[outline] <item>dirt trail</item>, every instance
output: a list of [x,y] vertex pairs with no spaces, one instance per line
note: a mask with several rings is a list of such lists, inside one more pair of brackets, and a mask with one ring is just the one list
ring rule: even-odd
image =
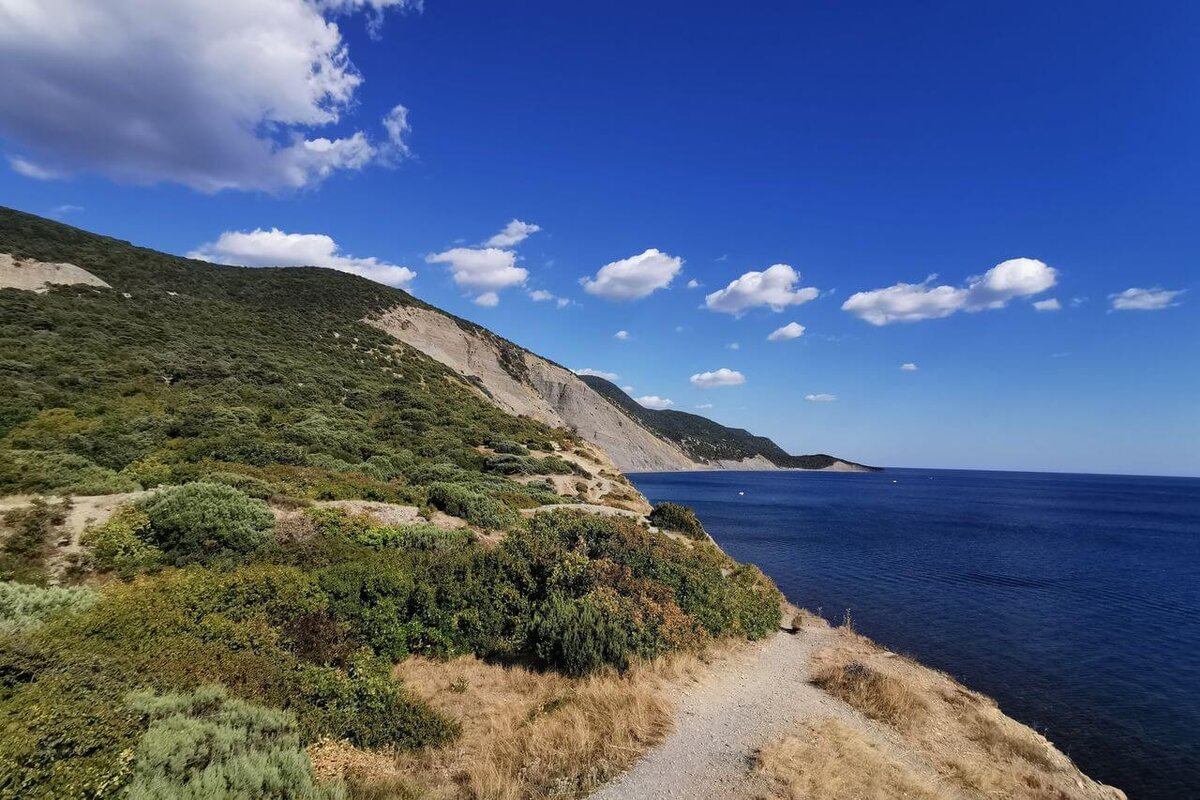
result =
[[826,627],[811,626],[794,635],[782,632],[718,664],[700,682],[681,688],[675,700],[676,729],[662,745],[645,756],[630,770],[591,795],[591,800],[641,800],[645,798],[687,798],[702,799],[747,798],[757,786],[752,767],[757,749],[774,738],[794,732],[799,723],[824,717],[833,717],[866,734],[880,746],[917,769],[928,768],[914,759],[887,731],[852,708],[808,682],[811,654],[834,643],[837,633]]

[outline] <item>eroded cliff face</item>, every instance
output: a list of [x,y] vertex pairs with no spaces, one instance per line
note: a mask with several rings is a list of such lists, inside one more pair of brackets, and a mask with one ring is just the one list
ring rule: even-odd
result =
[[501,408],[513,414],[524,415],[550,425],[569,428],[604,451],[621,472],[699,470],[715,467],[695,462],[674,445],[654,435],[594,391],[569,370],[540,358],[480,328],[463,324],[432,309],[402,305],[366,322],[459,372],[475,384]]

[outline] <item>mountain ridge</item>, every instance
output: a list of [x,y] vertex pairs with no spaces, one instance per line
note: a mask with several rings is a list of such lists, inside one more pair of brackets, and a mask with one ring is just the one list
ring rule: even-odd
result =
[[580,378],[607,400],[620,408],[659,436],[675,443],[694,460],[708,464],[726,464],[764,459],[777,469],[876,471],[880,469],[824,454],[790,455],[768,437],[754,435],[745,429],[724,426],[704,416],[671,409],[650,409],[643,406],[610,381],[595,375],[584,375]]

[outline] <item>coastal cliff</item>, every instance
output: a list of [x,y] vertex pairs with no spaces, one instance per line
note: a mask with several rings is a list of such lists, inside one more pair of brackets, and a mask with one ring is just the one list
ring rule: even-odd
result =
[[[650,507],[621,470],[712,468],[787,459],[743,431],[707,454],[701,437],[681,442],[662,424],[647,423],[569,371],[397,290],[330,270],[224,268],[164,254],[0,208],[0,251],[17,277],[0,290],[0,669],[6,684],[0,695],[0,797],[261,796],[262,785],[282,786],[274,797],[367,800],[382,798],[699,797],[1119,798],[1120,793],[1089,781],[1053,746],[962,686],[788,606],[769,577],[723,553],[686,512]],[[196,745],[208,736],[228,744],[220,751]]]

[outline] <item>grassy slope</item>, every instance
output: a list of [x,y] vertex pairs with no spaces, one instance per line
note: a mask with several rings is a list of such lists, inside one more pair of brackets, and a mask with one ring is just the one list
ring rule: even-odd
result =
[[[501,412],[449,369],[360,322],[368,314],[417,299],[398,291],[328,269],[233,269],[170,256],[0,208],[0,253],[83,267],[113,287],[59,286],[43,294],[0,288],[0,493],[90,494],[206,480],[229,484],[274,501],[280,514],[308,499],[359,498],[434,506],[506,535],[499,545],[425,526],[389,527],[332,512],[287,512],[252,550],[216,549],[227,530],[191,536],[187,559],[140,559],[146,545],[165,547],[169,520],[147,503],[99,531],[113,545],[111,566],[96,545],[60,577],[100,589],[71,604],[40,584],[51,579],[44,561],[62,535],[58,527],[70,501],[8,512],[0,550],[0,797],[117,797],[125,788],[167,782],[159,796],[186,796],[202,768],[239,783],[280,782],[263,771],[284,763],[291,787],[270,797],[318,796],[295,788],[312,783],[308,759],[297,748],[332,738],[348,749],[438,747],[459,736],[459,723],[408,693],[389,671],[411,654],[474,656],[580,676],[727,637],[759,638],[777,628],[779,593],[757,569],[734,563],[710,544],[674,542],[632,522],[562,512],[525,521],[514,510],[560,499],[550,488],[510,481],[514,466],[555,466],[522,454],[490,459],[476,448],[487,443],[512,454],[575,445],[572,434]],[[599,714],[594,728],[631,735],[622,703],[587,699],[587,680],[569,677],[567,692],[539,714],[577,713],[572,692]],[[233,499],[182,508],[175,518],[217,527],[262,504],[235,492]],[[545,772],[548,784],[586,787],[603,776],[607,755],[597,763],[560,764]],[[163,721],[205,735],[172,740],[156,730],[151,707],[168,715]],[[368,776],[354,797],[408,796],[406,787],[374,787]],[[232,755],[201,746],[217,730],[239,745]],[[232,700],[214,702],[209,684],[225,686]],[[171,770],[152,753],[174,747]],[[165,491],[182,498],[195,486]]]
[[756,436],[743,429],[730,428],[698,415],[672,410],[656,410],[643,407],[610,381],[596,376],[580,376],[589,386],[658,435],[680,445],[693,459],[705,462],[720,460],[741,460],[761,455],[780,468],[822,469],[840,460],[825,454],[792,456],[767,437]]
[[[106,280],[113,289],[66,285],[41,295],[15,290],[0,291],[0,491],[113,491],[135,488],[145,459],[166,463],[176,477],[190,477],[220,461],[222,469],[253,473],[292,495],[415,499],[405,487],[421,483],[416,467],[435,460],[478,473],[485,465],[473,446],[496,437],[534,444],[569,443],[569,434],[499,412],[445,367],[358,321],[397,304],[419,304],[409,294],[342,273],[318,269],[248,269],[218,266],[166,255],[13,211],[0,209],[0,251],[42,261],[73,263]],[[378,469],[362,468],[373,461],[388,460]]]

